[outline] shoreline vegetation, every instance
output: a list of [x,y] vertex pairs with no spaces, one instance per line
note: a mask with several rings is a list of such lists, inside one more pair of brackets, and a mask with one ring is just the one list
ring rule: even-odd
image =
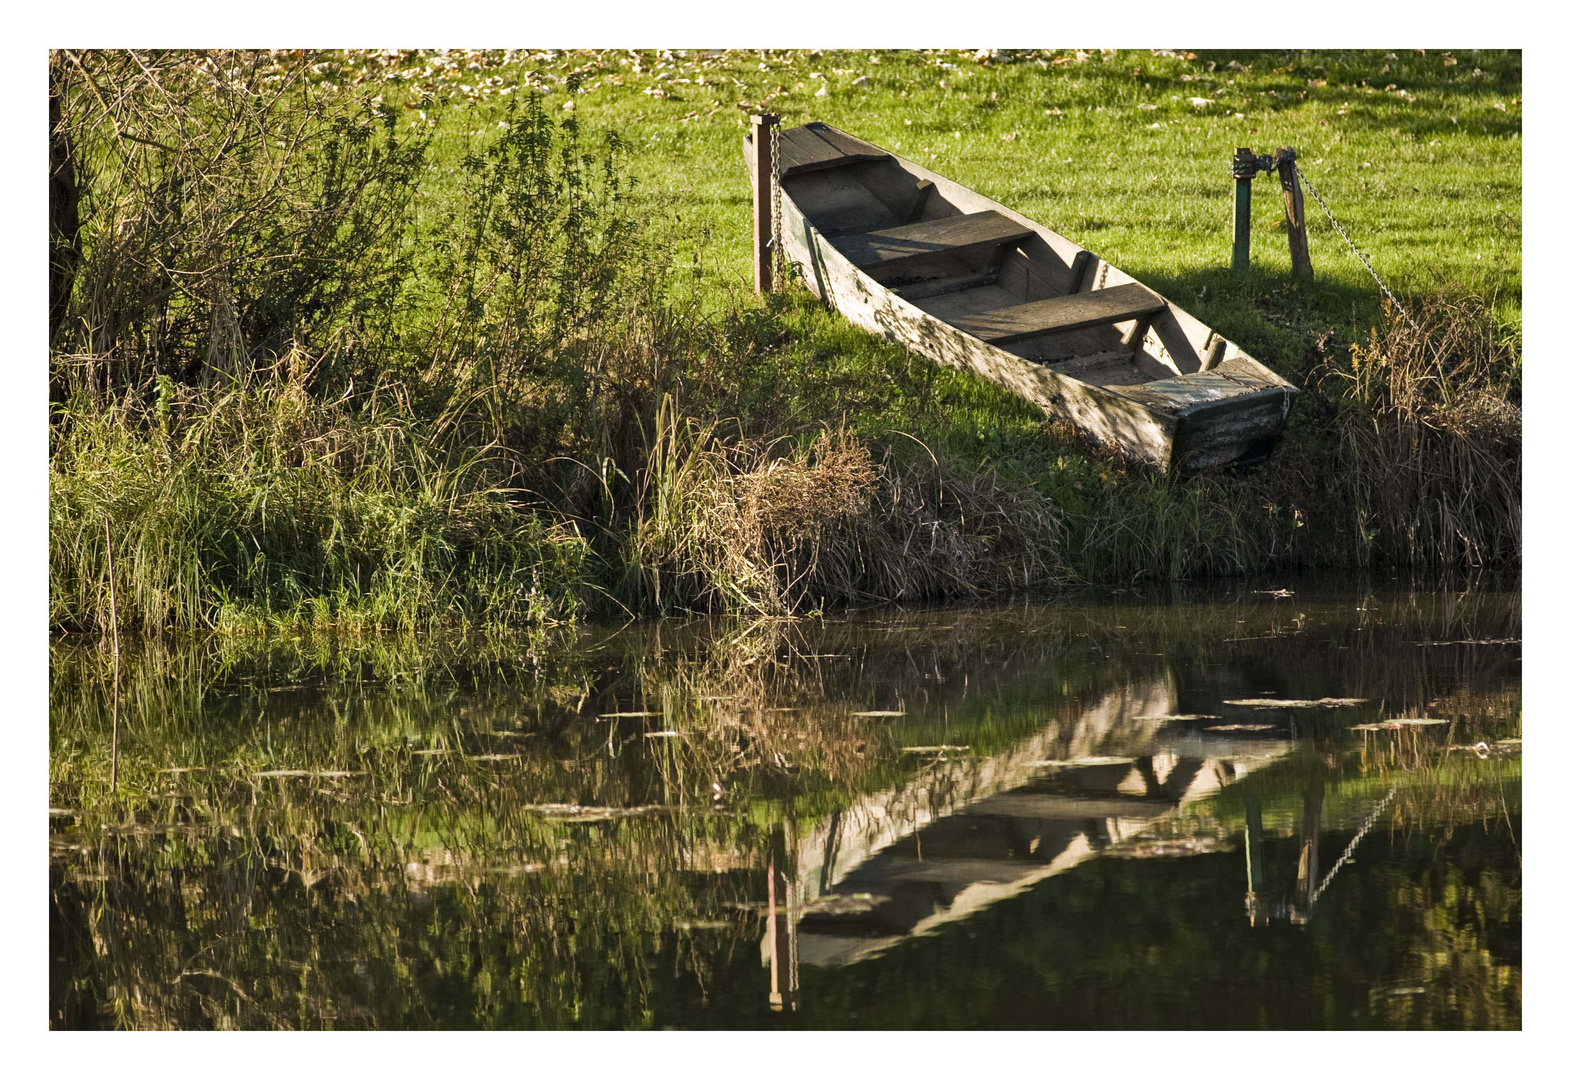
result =
[[[52,632],[99,632],[109,624],[108,521],[120,622],[131,628],[188,630],[520,628],[587,617],[709,611],[775,616],[869,603],[972,599],[1092,584],[1318,569],[1518,567],[1521,555],[1520,54],[1025,52],[430,53],[58,52],[50,64],[50,619]],[[1236,340],[1304,390],[1277,453],[1263,468],[1176,481],[1129,464],[971,374],[943,369],[823,312],[800,286],[755,299],[746,281],[748,185],[738,146],[748,110],[833,122],[948,170],[1118,262]],[[1257,198],[1256,269],[1241,279],[1225,271],[1232,145],[1296,145],[1313,181],[1404,299],[1413,324],[1392,312],[1335,235],[1310,226],[1318,283],[1298,285]]]

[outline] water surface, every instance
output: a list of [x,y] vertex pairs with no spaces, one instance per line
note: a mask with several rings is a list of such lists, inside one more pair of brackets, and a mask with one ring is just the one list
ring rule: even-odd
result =
[[1226,589],[1048,605],[865,614],[789,623],[670,622],[455,643],[414,640],[147,643],[125,656],[116,707],[110,659],[100,646],[57,642],[51,661],[51,1024],[58,1027],[215,1028],[907,1028],[1513,1028],[1521,1026],[1521,774],[1520,595],[1515,585],[1432,585]]

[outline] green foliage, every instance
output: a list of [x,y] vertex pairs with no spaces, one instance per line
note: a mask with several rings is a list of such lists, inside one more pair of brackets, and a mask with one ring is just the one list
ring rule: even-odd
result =
[[66,236],[58,219],[51,239],[70,254],[51,264],[61,275],[53,326],[52,371],[57,396],[146,386],[159,376],[194,385],[237,379],[301,352],[342,370],[339,384],[387,354],[395,306],[409,264],[401,240],[429,139],[425,133],[400,130],[395,110],[367,93],[332,93],[312,82],[306,64],[275,68],[265,54],[232,51],[139,53],[60,51],[51,57],[52,139],[76,165],[66,178],[77,224]]
[[426,425],[397,408],[325,406],[312,400],[297,381],[248,388],[161,392],[153,428],[130,398],[113,407],[68,407],[54,428],[50,470],[51,625],[62,630],[109,626],[107,533],[112,538],[120,619],[147,628],[245,627],[276,621],[345,626],[420,627],[472,621],[518,624],[569,616],[576,611],[588,548],[570,527],[512,507],[495,460],[461,447],[446,448]]

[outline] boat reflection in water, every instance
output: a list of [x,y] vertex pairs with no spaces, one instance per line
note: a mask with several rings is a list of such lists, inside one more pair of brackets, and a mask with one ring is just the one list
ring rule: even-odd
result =
[[[1162,818],[1287,755],[1293,747],[1288,724],[1251,724],[1241,733],[1215,716],[1182,716],[1171,680],[1157,677],[1110,691],[1077,715],[1046,726],[1002,753],[976,758],[959,747],[911,748],[934,755],[932,763],[908,783],[872,794],[798,838],[782,829],[769,865],[769,898],[761,954],[770,974],[770,1004],[775,1009],[795,1008],[799,964],[842,968],[876,956],[913,937],[929,934],[1095,857],[1131,847]],[[1184,840],[1163,842],[1181,852]]]

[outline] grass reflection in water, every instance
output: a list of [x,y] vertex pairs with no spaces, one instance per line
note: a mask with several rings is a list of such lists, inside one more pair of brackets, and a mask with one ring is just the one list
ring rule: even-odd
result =
[[[1244,589],[1171,604],[1135,601],[753,624],[699,622],[435,645],[404,639],[141,645],[123,659],[118,792],[109,794],[111,677],[102,648],[57,642],[51,662],[51,1020],[54,1027],[635,1027],[668,1026],[1512,1027],[1520,1025],[1520,653],[1518,597],[1481,588],[1263,598]],[[1229,707],[1228,700],[1366,698],[1338,709]],[[1438,717],[1443,725],[1352,730],[1393,717]],[[1381,813],[1328,882],[1326,876],[1377,806]]]

